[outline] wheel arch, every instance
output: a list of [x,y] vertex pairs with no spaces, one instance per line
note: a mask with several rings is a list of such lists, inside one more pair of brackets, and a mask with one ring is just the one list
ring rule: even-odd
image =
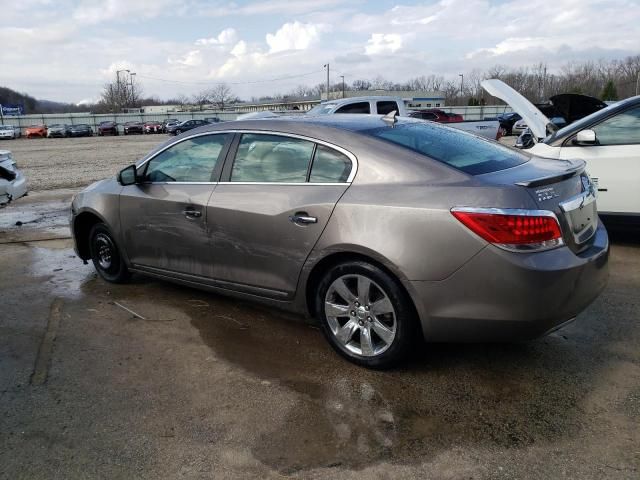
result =
[[355,249],[349,250],[333,251],[316,260],[310,268],[308,273],[305,278],[304,287],[304,298],[306,313],[311,317],[315,317],[316,307],[316,302],[315,295],[317,287],[323,276],[329,269],[338,264],[353,261],[363,261],[371,264],[379,268],[396,280],[407,297],[415,314],[417,323],[422,334],[423,332],[422,322],[423,312],[418,308],[420,303],[416,301],[416,294],[413,290],[409,281],[402,274],[392,267],[390,263],[373,252],[364,252]]
[[89,260],[91,257],[89,243],[89,234],[94,224],[103,223],[108,226],[106,221],[99,215],[95,211],[87,210],[80,213],[74,218],[73,225],[73,231],[77,252],[79,256],[82,260]]

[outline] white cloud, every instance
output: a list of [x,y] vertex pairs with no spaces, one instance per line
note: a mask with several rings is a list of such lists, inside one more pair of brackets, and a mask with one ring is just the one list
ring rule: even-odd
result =
[[365,48],[365,53],[368,55],[374,55],[388,53],[394,53],[400,49],[403,43],[402,36],[399,34],[389,34],[373,33],[369,39]]
[[237,33],[235,29],[231,28],[226,28],[219,33],[216,37],[207,38],[203,38],[196,40],[195,45],[227,45],[235,43],[237,40]]
[[516,37],[512,38],[508,38],[500,42],[494,47],[478,49],[465,55],[468,60],[479,54],[488,54],[491,56],[499,56],[519,51],[530,49],[537,49],[544,48],[546,39],[538,37]]
[[266,35],[266,41],[270,49],[270,53],[273,53],[290,50],[305,50],[318,41],[322,33],[329,30],[328,26],[321,24],[303,23],[296,21],[292,23],[286,23],[274,34],[270,33]]
[[141,17],[152,18],[164,14],[170,13],[176,15],[175,4],[172,0],[102,0],[98,1],[94,0],[83,0],[73,12],[73,19],[84,24],[96,24],[105,22],[111,20],[123,20],[125,21],[136,20]]
[[202,55],[200,50],[191,50],[181,56],[177,57],[169,57],[168,62],[170,64],[177,64],[186,66],[190,67],[194,67],[202,65],[203,61]]
[[244,41],[239,41],[233,48],[230,53],[234,56],[239,57],[245,55],[247,52],[247,43]]

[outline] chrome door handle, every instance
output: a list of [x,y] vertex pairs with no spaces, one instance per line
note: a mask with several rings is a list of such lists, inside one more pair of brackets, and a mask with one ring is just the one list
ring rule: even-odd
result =
[[198,210],[192,209],[185,209],[183,212],[185,216],[186,217],[190,219],[200,218],[202,216],[202,212]]
[[304,212],[299,213],[294,214],[296,215],[289,216],[289,220],[294,223],[299,225],[303,225],[314,224],[318,222],[318,220],[316,217],[310,216]]

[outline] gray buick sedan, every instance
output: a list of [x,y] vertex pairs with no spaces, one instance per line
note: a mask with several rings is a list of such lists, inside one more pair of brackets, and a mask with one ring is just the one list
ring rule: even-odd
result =
[[421,338],[430,341],[513,341],[541,336],[572,320],[595,299],[607,283],[608,236],[597,215],[595,191],[582,161],[543,160],[453,128],[418,120],[372,116],[338,115],[237,121],[202,127],[171,139],[114,178],[95,183],[73,198],[71,226],[79,258],[93,263],[101,277],[110,282],[124,282],[135,272],[268,304],[317,318],[332,348],[351,361],[372,368],[385,368],[401,360]]

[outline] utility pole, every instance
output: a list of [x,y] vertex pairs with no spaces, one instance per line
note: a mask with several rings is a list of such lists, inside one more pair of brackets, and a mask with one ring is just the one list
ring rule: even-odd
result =
[[341,75],[342,83],[342,98],[345,98],[345,84],[344,75]]
[[328,63],[324,65],[327,71],[327,86],[326,90],[327,94],[327,100],[329,100],[330,79],[330,67],[329,63]]
[[135,72],[130,72],[130,76],[129,85],[131,88],[131,101],[132,107],[136,108],[135,107],[135,97],[134,93],[133,76],[137,75],[136,74]]
[[461,85],[460,89],[461,97],[464,96],[464,91],[463,86],[464,76],[463,74],[459,74],[459,75],[461,78]]
[[636,87],[635,94],[636,96],[639,95],[640,89],[640,70],[637,75]]
[[123,70],[118,70],[116,71],[117,79],[117,98],[120,109],[122,109],[124,105],[119,104],[124,100],[124,102],[126,102],[127,92],[127,85],[125,81],[125,88],[124,97],[122,97],[121,85],[120,78],[120,72],[129,72],[129,70],[127,69],[121,69]]

